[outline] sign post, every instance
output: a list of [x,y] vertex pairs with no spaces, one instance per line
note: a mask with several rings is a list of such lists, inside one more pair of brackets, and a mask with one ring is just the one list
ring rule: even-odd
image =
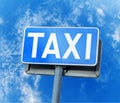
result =
[[55,69],[55,73],[54,82],[53,89],[53,93],[52,97],[53,95],[52,99],[52,103],[59,103],[60,99],[60,92],[62,80],[63,70],[64,69],[60,66],[56,66]]
[[95,78],[99,76],[100,67],[101,51],[102,43],[99,39],[99,29],[95,27],[30,27],[25,29],[25,34],[23,44],[21,61],[26,64],[27,64],[26,72],[29,74],[36,74],[51,75],[55,75],[54,79],[53,92],[52,103],[59,103],[60,99],[60,92],[62,80],[62,76],[66,76],[85,77],[95,77]]

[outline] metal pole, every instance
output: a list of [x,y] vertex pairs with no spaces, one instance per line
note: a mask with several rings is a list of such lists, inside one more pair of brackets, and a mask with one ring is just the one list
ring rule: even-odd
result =
[[59,103],[60,101],[60,92],[62,80],[63,68],[60,66],[56,66],[55,71],[54,84],[53,89],[52,102],[53,103]]

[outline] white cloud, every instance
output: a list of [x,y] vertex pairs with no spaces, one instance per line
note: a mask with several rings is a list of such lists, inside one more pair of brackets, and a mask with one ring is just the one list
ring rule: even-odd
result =
[[0,16],[0,24],[1,26],[4,22],[2,18]]
[[97,21],[97,25],[102,26],[105,24],[105,18],[104,20],[105,16],[105,13],[104,15],[103,9],[99,8],[96,8],[96,13]]
[[[41,93],[38,89],[39,85],[40,84],[38,84],[41,78],[39,75],[35,76],[30,77],[32,76],[26,74],[25,71],[26,70],[21,70],[20,73],[20,78],[22,78],[24,79],[21,79],[20,86],[21,94],[20,101],[23,103],[42,103],[41,94],[40,96]],[[34,86],[32,86],[26,81],[30,79],[31,77],[31,81],[33,78],[33,81],[34,83],[33,82]]]
[[16,23],[16,28],[19,35],[17,36],[19,37],[23,37],[24,31],[25,28],[31,25],[31,19],[30,14],[30,10],[28,9],[25,13],[25,15],[23,16],[24,17],[19,19],[17,25]]
[[81,82],[80,85],[80,90],[81,98],[87,98],[86,86],[86,82]]
[[101,16],[105,16],[103,9],[99,8],[95,8],[98,10],[96,10],[99,15]]
[[77,22],[81,14],[81,11],[79,7],[75,7],[74,9],[73,7],[73,10],[71,14],[69,15],[68,19],[72,20],[73,23],[77,24]]
[[[39,89],[38,91],[39,84],[38,84],[41,78],[39,75],[33,76],[31,77],[31,76],[26,74],[25,71],[26,70],[21,70],[20,73],[20,78],[24,78],[22,79],[21,80],[20,86],[21,94],[20,101],[23,103],[42,103],[41,94],[40,96],[41,93]],[[31,78],[32,81],[33,79],[34,84],[33,82],[34,86],[32,86],[26,81],[30,79]]]
[[[24,69],[23,70],[24,66],[23,67],[21,63],[21,66],[18,66],[15,62],[12,67],[6,64],[6,67],[0,69],[3,69],[2,71],[3,73],[4,74],[0,76],[0,81],[1,79],[0,86],[0,102],[12,102],[12,101],[8,99],[12,93],[13,94],[15,92],[16,92],[20,95],[19,100],[23,103],[42,103],[41,94],[41,93],[38,89],[39,85],[38,83],[40,80],[40,76],[33,76],[35,77],[29,76],[24,74],[25,70]],[[28,81],[30,78],[34,78],[33,83],[34,81],[35,80],[34,86],[31,86]],[[8,68],[17,69],[15,68],[19,69],[18,70],[10,72]],[[11,63],[15,61],[13,60],[10,61]],[[16,103],[18,101],[17,99]],[[12,98],[14,99],[13,96]],[[5,68],[6,68],[7,68],[6,70]]]
[[88,14],[88,22],[92,24],[93,22],[93,16],[90,14]]
[[21,103],[42,103],[42,101],[40,97],[39,92],[34,90],[35,89],[28,84],[23,84],[22,82],[21,87],[22,92],[21,90],[22,93],[22,97],[19,99],[23,102]]
[[[16,51],[17,54],[20,50],[20,48],[17,52],[15,49],[20,47],[21,39],[20,41],[21,36],[19,35],[17,35],[15,39],[19,39],[19,41],[15,43],[11,41],[7,40],[7,38],[3,35],[0,39],[0,82],[0,102],[7,103],[13,102],[12,101],[12,100],[8,98],[10,98],[14,99],[15,98],[10,96],[12,95],[10,94],[17,95],[17,93],[20,95],[17,100],[16,102],[20,100],[21,102],[26,103],[42,103],[41,94],[40,96],[41,92],[38,89],[39,85],[38,84],[40,80],[40,76],[30,76],[26,74],[25,73],[25,67],[20,61],[20,55],[12,53],[14,52],[12,51]],[[30,85],[28,81],[29,81],[30,78],[34,78],[34,81],[32,82],[35,82],[33,86]],[[16,94],[12,94],[15,92]],[[26,101],[28,102],[25,102]]]
[[120,42],[120,30],[115,30],[114,34],[112,36],[113,40],[117,42]]
[[[5,45],[10,43],[7,43],[10,41],[6,41],[8,40],[3,36],[1,36],[0,39],[0,50],[1,54],[0,52],[0,57],[4,57],[5,55],[5,57],[11,54],[11,50],[9,49],[9,45]],[[6,58],[1,58],[4,59]],[[2,34],[2,33],[1,32],[1,34]]]
[[[105,23],[105,17],[106,9],[104,3],[100,3],[99,6],[94,2],[92,1],[81,2],[77,1],[75,2],[70,2],[71,7],[72,9],[70,15],[68,15],[68,20],[70,20],[75,24],[77,24],[77,26],[81,26],[81,24],[85,23],[83,22],[78,22],[81,21],[87,21],[91,24],[95,23],[99,26],[103,26]],[[81,16],[84,16],[85,17],[86,14],[87,20]],[[96,12],[96,14],[93,13]],[[96,20],[97,18],[97,22]]]
[[24,17],[23,15],[23,18],[19,18],[18,23],[17,23],[15,28],[17,29],[18,35],[20,35],[20,37],[23,37],[24,31],[25,28],[31,26],[43,26],[47,24],[48,23],[52,23],[52,26],[68,26],[68,23],[66,21],[62,20],[61,16],[61,12],[60,14],[59,10],[53,10],[52,14],[48,15],[49,11],[43,10],[39,10],[36,12],[34,13],[30,11],[32,10],[28,9],[25,11]]
[[86,83],[84,81],[82,84],[81,82],[80,88],[80,92],[83,93],[85,89]]
[[[119,42],[120,44],[120,30],[119,25],[115,30],[113,34],[107,34],[107,36],[112,38],[112,46],[113,48],[117,48],[118,44]],[[119,51],[120,49],[116,49],[116,51]]]
[[41,78],[41,76],[37,75],[34,82],[34,87],[37,89],[39,85],[39,82]]
[[117,18],[120,19],[120,12],[118,12]]

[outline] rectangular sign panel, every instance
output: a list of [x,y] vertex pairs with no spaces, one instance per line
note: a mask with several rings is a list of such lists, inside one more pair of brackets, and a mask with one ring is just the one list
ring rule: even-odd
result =
[[96,65],[98,57],[98,53],[99,37],[99,32],[98,28],[92,27],[38,27],[40,28],[34,27],[30,27],[25,29],[25,33],[23,45],[22,56],[22,62],[25,63],[29,64],[33,64],[60,65],[67,65],[86,66],[92,66]]

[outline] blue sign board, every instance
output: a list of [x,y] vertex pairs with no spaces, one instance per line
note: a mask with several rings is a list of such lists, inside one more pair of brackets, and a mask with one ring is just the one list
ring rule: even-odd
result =
[[25,34],[23,44],[22,57],[22,61],[23,63],[32,64],[36,64],[55,65],[67,65],[86,66],[92,66],[96,65],[98,57],[98,53],[99,37],[99,32],[98,28],[92,27],[30,27],[25,29]]

